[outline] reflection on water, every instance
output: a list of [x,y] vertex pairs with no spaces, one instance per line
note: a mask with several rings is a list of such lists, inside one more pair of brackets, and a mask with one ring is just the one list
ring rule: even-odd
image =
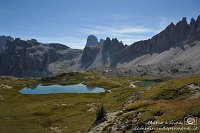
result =
[[19,91],[22,94],[47,94],[64,93],[98,93],[105,92],[105,89],[96,87],[90,87],[85,85],[81,83],[80,84],[72,85],[57,85],[59,84],[47,85],[37,84],[27,87],[24,88]]

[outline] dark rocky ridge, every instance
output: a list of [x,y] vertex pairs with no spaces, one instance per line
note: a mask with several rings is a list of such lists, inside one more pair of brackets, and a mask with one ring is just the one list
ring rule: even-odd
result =
[[99,47],[85,47],[83,51],[83,54],[80,61],[80,67],[84,69],[86,69],[91,66],[93,62],[94,62],[96,58],[98,53],[99,53],[100,50]]
[[112,61],[115,54],[122,49],[126,47],[122,42],[120,42],[115,38],[111,40],[111,39],[107,37],[105,41],[104,40],[100,42],[95,46],[85,47],[83,51],[83,55],[80,61],[81,66],[80,66],[81,68],[86,69],[91,68],[91,66],[98,67],[104,67],[104,66],[108,67],[112,64],[109,63]]
[[88,46],[94,46],[98,44],[98,40],[96,36],[92,35],[90,35],[89,37],[88,35],[87,41],[85,46],[87,47]]
[[[195,19],[191,19],[191,21],[188,25],[186,18],[184,18],[176,24],[171,23],[166,29],[154,36],[150,39],[136,42],[129,46],[125,46],[116,39],[110,40],[108,37],[103,44],[93,47],[88,50],[84,50],[82,60],[82,64],[89,62],[90,66],[88,64],[85,68],[83,64],[81,66],[85,69],[93,69],[91,68],[101,69],[105,67],[110,68],[114,68],[135,69],[139,69],[136,67],[146,66],[146,65],[153,68],[151,69],[159,68],[157,66],[163,66],[158,69],[166,70],[165,66],[176,66],[180,66],[177,64],[183,64],[184,67],[187,68],[191,65],[196,70],[200,65],[200,59],[197,58],[200,57],[200,53],[198,51],[200,43],[200,15],[195,22]],[[88,53],[90,53],[90,57],[94,57],[92,58],[84,59]],[[93,56],[92,54],[92,49],[98,49]],[[152,70],[153,72],[154,74],[155,70]],[[187,69],[182,71],[188,71]]]
[[10,41],[11,42],[15,41],[14,40],[12,37],[8,36],[0,36],[0,61],[1,63],[3,53],[5,50],[6,43]]
[[[52,75],[54,70],[49,70],[49,65],[57,64],[57,63],[69,60],[72,62],[68,62],[73,64],[70,65],[75,65],[72,61],[80,56],[81,52],[81,50],[73,50],[66,46],[61,44],[44,44],[40,43],[35,40],[33,40],[24,41],[17,38],[12,42],[7,42],[6,47],[5,45],[5,50],[1,56],[0,65],[0,75],[10,75],[20,77],[36,77]],[[50,68],[53,69],[57,69],[55,68]]]
[[176,47],[177,46],[183,48],[185,44],[190,43],[195,41],[200,40],[200,16],[199,16],[196,21],[196,23],[194,19],[192,19],[190,24],[187,24],[186,18],[184,18],[175,25],[172,23],[164,30],[158,34],[154,36],[150,39],[142,41],[137,42],[124,49],[117,54],[114,58],[115,58],[116,62],[112,62],[114,63],[113,66],[116,66],[117,63],[121,63],[128,62],[139,56],[146,55],[144,54],[160,53],[164,51],[168,50],[172,47]]
[[[127,47],[121,42],[120,42],[115,38],[111,40],[109,39],[111,38],[107,38],[104,43],[102,51],[102,59],[103,65],[110,64],[112,65],[112,63],[114,60],[114,58],[115,54],[116,54],[124,48]],[[109,59],[111,63],[108,62],[108,58]]]
[[2,53],[5,48],[6,42],[8,41],[13,42],[14,40],[12,37],[8,36],[0,36],[0,53]]
[[57,50],[67,50],[69,47],[65,45],[58,43],[51,43],[46,45],[48,45],[48,46],[53,48]]
[[57,43],[43,44],[36,41],[38,40],[32,39],[27,41],[23,41],[19,39],[12,40],[9,36],[6,42],[5,35],[0,41],[0,46],[1,50],[0,55],[0,75],[27,76],[47,76],[67,71],[91,70],[106,69],[116,69],[132,70],[131,73],[135,74],[139,73],[152,74],[156,73],[159,74],[174,74],[183,73],[188,74],[195,73],[200,73],[200,33],[200,15],[196,20],[194,19],[188,24],[185,17],[176,24],[172,23],[164,30],[150,39],[136,42],[129,46],[125,45],[117,40],[116,38],[112,39],[108,38],[99,41],[96,37],[92,35],[88,37],[86,45],[83,51],[69,48],[70,47]]

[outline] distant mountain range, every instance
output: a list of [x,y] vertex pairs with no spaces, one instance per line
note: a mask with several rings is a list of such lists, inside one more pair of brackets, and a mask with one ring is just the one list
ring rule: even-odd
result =
[[12,37],[4,36],[0,36],[0,75],[9,75],[21,77],[36,77],[53,75],[59,73],[69,71],[83,71],[88,70],[111,69],[116,68],[136,74],[152,74],[159,75],[194,74],[200,74],[200,15],[196,20],[192,18],[189,24],[187,23],[186,18],[184,18],[176,24],[171,23],[167,28],[150,39],[136,42],[131,45],[126,45],[114,38],[115,39],[105,38],[107,39],[98,41],[97,37],[92,35],[88,36],[87,42],[84,50],[72,49],[62,44],[53,43],[47,44],[40,43],[33,39],[25,41],[18,39],[20,38],[13,39]]
[[[18,38],[14,39],[16,40],[7,40],[6,44],[5,46],[2,42],[1,46],[3,50],[4,49],[0,54],[0,75],[9,75],[21,77],[29,77],[46,76],[58,73],[61,70],[67,70],[69,71],[74,69],[75,68],[71,69],[71,66],[75,66],[79,60],[80,57],[82,53],[82,50],[72,49],[62,44],[53,43],[47,44],[43,44],[36,41],[38,40],[33,39],[25,41],[21,40]],[[4,36],[0,38],[7,38]]]

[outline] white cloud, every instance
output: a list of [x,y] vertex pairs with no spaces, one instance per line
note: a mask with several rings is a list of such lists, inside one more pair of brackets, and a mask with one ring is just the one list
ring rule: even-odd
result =
[[112,26],[100,26],[96,25],[98,26],[87,26],[86,28],[82,28],[81,31],[85,33],[98,35],[109,34],[107,35],[111,34],[109,35],[118,34],[134,34],[149,33],[156,33],[159,31],[156,29],[146,28],[143,26],[132,26],[128,25]]
[[67,37],[66,40],[67,40],[66,43],[67,45],[73,48],[78,49],[83,49],[85,46],[86,42],[86,38],[72,37]]
[[108,18],[110,19],[110,18],[116,21],[121,21],[130,20],[134,17],[124,14],[116,14]]
[[170,23],[168,22],[166,17],[161,17],[160,22],[160,29],[162,29],[166,28],[166,26]]
[[[34,33],[29,35],[20,33],[16,33],[17,37],[22,37],[26,39],[35,38],[39,41],[46,43],[55,42],[63,43],[64,44],[72,48],[83,49],[86,43],[87,36],[89,35],[93,35],[98,36],[96,37],[100,39],[104,39],[107,37],[113,38],[117,38],[119,41],[123,41],[124,44],[128,44],[129,45],[137,41],[148,39],[152,37],[154,35],[160,32],[168,23],[167,19],[165,17],[161,17],[163,18],[157,19],[157,26],[148,27],[139,25],[133,25],[129,24],[123,25],[116,23],[111,25],[110,23],[106,25],[107,24],[95,25],[88,25],[79,29],[72,29],[68,28],[63,30],[59,30],[59,32],[41,32],[40,36],[39,34],[35,35]],[[117,19],[124,19],[123,17],[119,16],[113,16]],[[29,25],[26,27],[36,27],[33,25]]]
[[86,38],[72,37],[55,37],[39,36],[35,36],[31,38],[36,38],[39,42],[46,43],[61,43],[70,47],[74,49],[83,49],[86,43]]
[[150,34],[153,35],[161,31],[160,30],[160,29],[147,28],[143,26],[125,25],[114,25],[110,26],[106,25],[94,25],[92,26],[88,26],[84,28],[81,29],[81,32],[85,34],[85,33],[89,35],[96,35],[98,37],[108,37],[106,36],[113,38],[117,38],[122,41],[126,44],[131,44],[137,41],[147,39],[151,37]]

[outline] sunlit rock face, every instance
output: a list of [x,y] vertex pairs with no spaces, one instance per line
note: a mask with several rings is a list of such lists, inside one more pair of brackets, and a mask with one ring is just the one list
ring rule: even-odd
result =
[[135,70],[141,72],[138,70],[154,73],[158,73],[167,72],[164,74],[173,73],[175,72],[170,70],[179,69],[175,73],[187,73],[198,71],[198,67],[200,66],[200,53],[198,52],[200,49],[200,15],[196,20],[192,18],[189,24],[185,17],[180,21],[176,24],[171,23],[167,28],[154,36],[150,39],[136,42],[128,46],[121,43],[116,39],[112,39],[107,38],[102,44],[99,44],[92,48],[84,49],[83,55],[81,59],[81,67],[85,69],[96,68],[100,69],[105,67],[118,68],[130,69]]
[[92,69],[115,68],[120,68],[127,70],[131,70],[136,73],[147,73],[153,74],[157,73],[167,74],[172,74],[183,73],[187,74],[200,72],[200,23],[200,16],[196,20],[192,18],[189,24],[185,17],[176,24],[172,23],[159,33],[150,39],[136,42],[131,45],[125,45],[116,38],[111,39],[107,37],[105,40],[101,39],[99,40],[93,35],[88,36],[86,44],[83,50],[72,49],[65,45],[57,43],[44,44],[39,42],[35,39],[24,41],[17,38],[14,41],[11,37],[1,36],[0,39],[0,75],[27,76],[46,76],[68,71],[84,71]]

